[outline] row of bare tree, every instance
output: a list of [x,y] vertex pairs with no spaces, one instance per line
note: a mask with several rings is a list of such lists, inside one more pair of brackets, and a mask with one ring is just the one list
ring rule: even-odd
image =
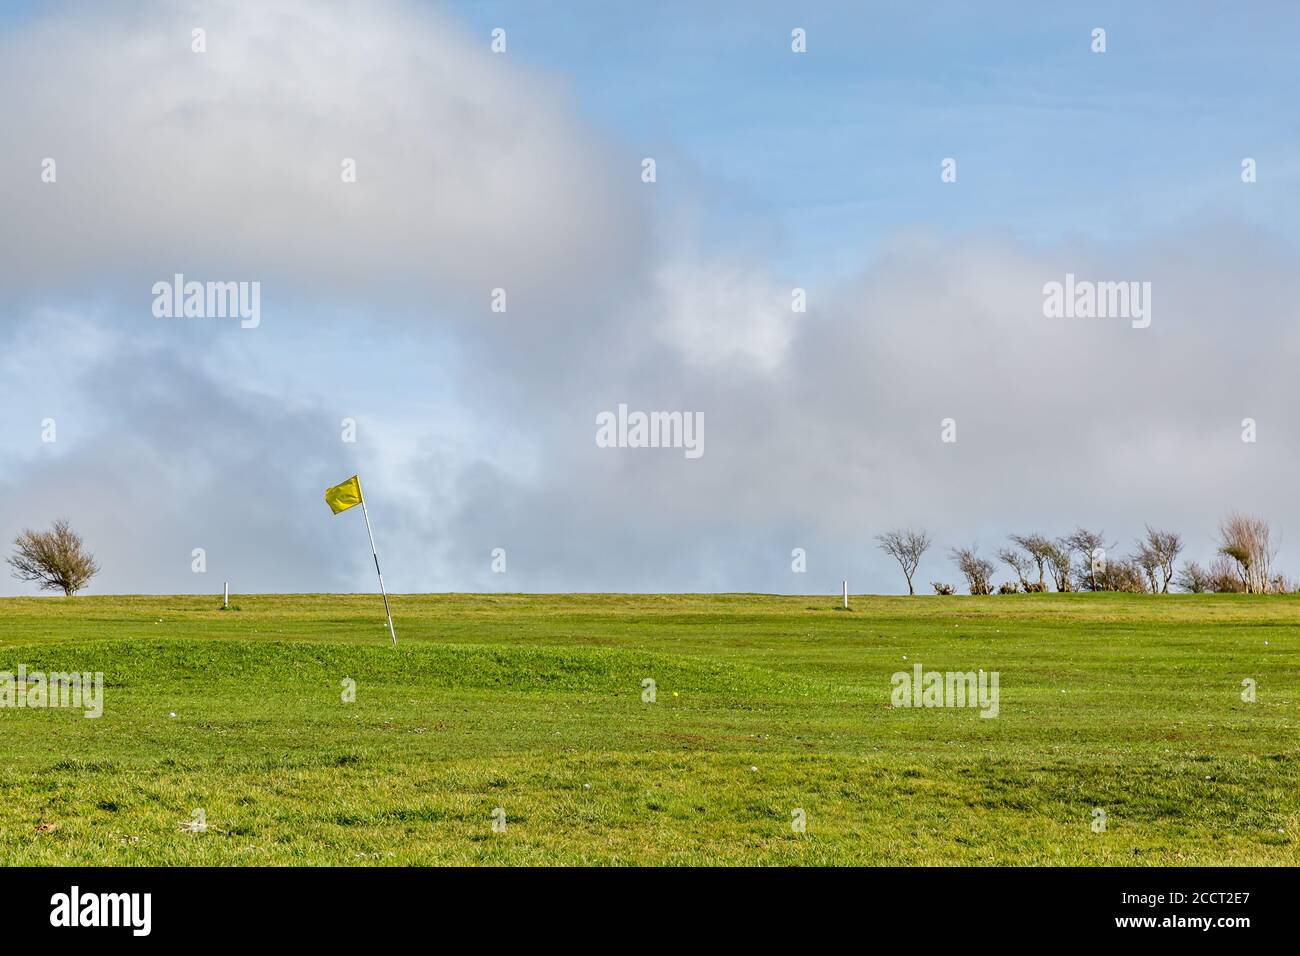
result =
[[[1057,538],[1038,533],[1009,535],[1009,545],[996,551],[996,561],[980,556],[976,547],[952,547],[948,551],[973,595],[1026,592],[1115,591],[1141,593],[1169,593],[1171,586],[1189,592],[1281,593],[1296,589],[1274,566],[1278,547],[1269,525],[1263,518],[1233,512],[1219,523],[1215,558],[1207,569],[1193,560],[1176,567],[1184,546],[1181,534],[1145,526],[1145,536],[1137,540],[1131,555],[1117,555],[1114,543],[1107,544],[1104,532],[1078,528],[1072,533]],[[933,543],[927,531],[909,528],[892,530],[876,536],[879,548],[898,562],[906,578],[909,594],[915,594],[913,578],[923,556]],[[998,562],[1013,570],[1017,580],[994,585]],[[953,594],[953,586],[933,581],[936,594]]]
[[[997,593],[1038,592],[1075,590],[1168,593],[1171,585],[1190,592],[1284,593],[1297,588],[1273,567],[1278,547],[1265,519],[1233,512],[1219,523],[1216,557],[1207,569],[1191,560],[1174,570],[1184,544],[1180,534],[1147,526],[1130,556],[1113,555],[1115,544],[1106,545],[1104,534],[1079,527],[1071,534],[1054,538],[1038,533],[1009,535],[1010,546],[997,550],[996,559],[1014,571],[1017,580],[996,585]],[[14,542],[14,555],[7,560],[20,580],[37,582],[42,589],[61,590],[69,596],[84,587],[99,570],[97,562],[65,520],[58,520],[48,532],[23,531]],[[932,540],[925,530],[897,529],[876,536],[879,548],[898,562],[907,581],[909,595],[915,595],[913,578]],[[948,550],[973,595],[993,594],[997,563],[978,554],[976,547],[955,547]],[[953,594],[953,586],[932,581],[936,594]]]

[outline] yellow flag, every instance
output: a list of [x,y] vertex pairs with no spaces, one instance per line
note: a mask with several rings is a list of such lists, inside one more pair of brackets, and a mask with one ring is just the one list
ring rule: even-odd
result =
[[327,489],[324,496],[326,502],[335,515],[362,503],[362,494],[358,477],[354,476],[336,486]]

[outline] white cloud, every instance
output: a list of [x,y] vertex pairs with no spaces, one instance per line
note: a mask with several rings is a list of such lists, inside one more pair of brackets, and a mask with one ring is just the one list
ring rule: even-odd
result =
[[752,369],[771,370],[782,365],[799,320],[807,315],[792,311],[793,289],[781,289],[769,276],[747,264],[715,259],[679,258],[664,266],[658,277],[662,322],[660,333],[664,342],[681,353],[688,364],[706,366],[737,364]]
[[[1243,506],[1292,527],[1299,430],[1286,411],[1296,404],[1296,250],[1272,236],[1220,224],[1197,234],[1146,237],[1123,248],[1072,243],[1032,250],[977,234],[946,240],[907,235],[885,245],[854,279],[808,287],[809,313],[790,312],[790,286],[762,255],[713,248],[685,229],[664,244],[660,224],[693,220],[649,205],[631,164],[575,118],[558,85],[499,56],[432,13],[398,4],[157,5],[129,21],[112,4],[74,6],[0,39],[0,83],[7,121],[0,129],[0,203],[14,212],[0,226],[0,275],[26,305],[0,314],[12,351],[0,370],[24,398],[0,445],[9,482],[0,535],[68,513],[105,561],[102,590],[195,590],[188,551],[208,546],[211,579],[238,567],[239,590],[368,588],[368,553],[325,513],[320,490],[357,469],[367,478],[392,588],[835,590],[841,577],[875,590],[900,584],[870,536],[896,523],[924,523],[943,545],[980,541],[988,554],[1008,531],[1098,525],[1125,545],[1146,520],[1183,529],[1202,557],[1219,512]],[[263,328],[229,335],[148,316],[148,284],[176,270],[263,281]],[[1041,286],[1067,273],[1154,283],[1153,326],[1043,318]],[[594,415],[618,404],[705,413],[706,456],[596,448]],[[41,455],[34,420],[52,395],[72,408],[58,455]],[[49,324],[58,334],[33,348],[32,310],[50,302],[78,317]],[[339,443],[338,415],[357,413],[365,436],[358,448]],[[59,156],[59,184],[38,183],[40,156]],[[490,314],[486,294],[495,285],[509,289],[509,313]],[[1237,426],[1246,414],[1260,420],[1259,444],[1242,445]],[[955,577],[938,550],[917,579]],[[189,27],[207,26],[209,53],[189,52]],[[809,575],[790,574],[789,550],[808,548]],[[337,181],[342,157],[358,159],[359,183]],[[510,572],[490,574],[491,548],[507,548]],[[941,418],[958,420],[958,444],[940,444]]]
[[[0,37],[0,87],[6,120],[0,127],[0,202],[8,218],[0,239],[0,266],[9,281],[26,287],[64,280],[72,269],[85,281],[215,270],[237,277],[303,284],[334,295],[342,287],[371,302],[412,289],[442,295],[423,311],[461,299],[485,303],[491,287],[509,286],[523,307],[534,290],[561,290],[621,261],[625,236],[635,234],[636,209],[620,195],[615,162],[571,118],[563,88],[488,51],[487,44],[431,10],[400,3],[326,2],[98,4],[75,4]],[[207,30],[207,53],[191,52],[190,32],[198,24]],[[57,160],[57,183],[40,182],[40,160]],[[341,182],[342,162],[356,160],[357,183]]]

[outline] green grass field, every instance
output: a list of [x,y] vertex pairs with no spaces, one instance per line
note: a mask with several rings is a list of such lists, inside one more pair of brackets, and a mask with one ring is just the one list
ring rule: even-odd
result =
[[[1097,595],[935,598],[857,597],[846,613],[832,596],[399,595],[392,599],[400,646],[391,647],[377,595],[238,596],[224,613],[213,596],[0,599],[0,670],[103,671],[106,685],[101,719],[66,709],[0,709],[0,864],[886,864],[1300,864],[1300,600],[1294,597]],[[1000,672],[1000,716],[983,720],[976,709],[892,709],[890,676],[917,663],[929,670]],[[185,830],[196,807],[206,814],[207,832]],[[1257,681],[1257,701],[1242,701],[1244,678]],[[656,702],[641,701],[644,678],[656,681]],[[342,701],[344,678],[356,681],[356,702]],[[1105,810],[1107,829],[1093,833],[1093,808]],[[806,814],[806,834],[792,832],[795,809]],[[492,831],[497,807],[505,812],[506,832]]]

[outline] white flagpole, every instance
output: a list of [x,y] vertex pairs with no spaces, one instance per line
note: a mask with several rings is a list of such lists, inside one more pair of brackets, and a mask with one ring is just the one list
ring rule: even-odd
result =
[[383,596],[388,623],[393,644],[397,645],[389,604],[375,547],[373,535],[363,495],[361,502],[366,525],[372,548],[372,552],[381,589]]

